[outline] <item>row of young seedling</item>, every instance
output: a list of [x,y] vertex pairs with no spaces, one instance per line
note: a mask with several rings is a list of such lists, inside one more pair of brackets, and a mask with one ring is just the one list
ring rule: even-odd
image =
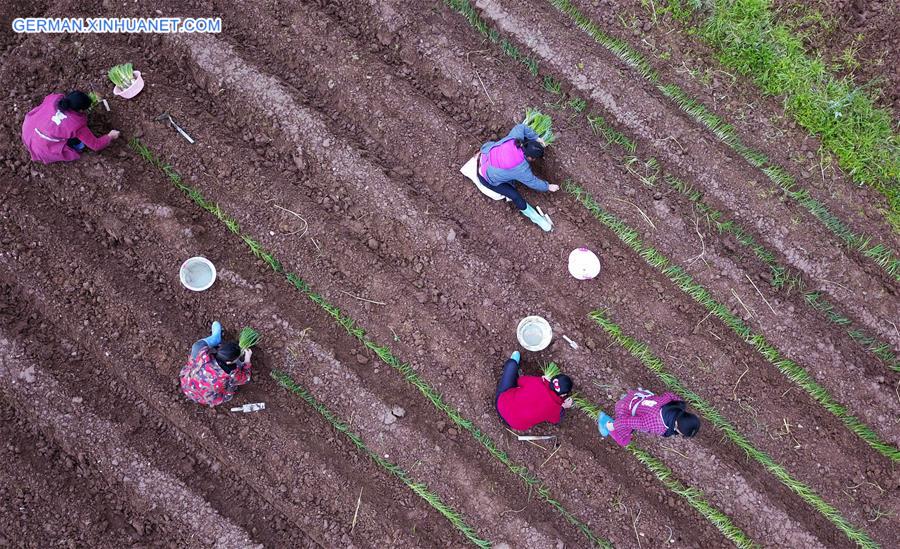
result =
[[491,542],[484,539],[474,530],[456,510],[444,503],[438,495],[429,490],[427,484],[414,481],[404,469],[382,457],[368,447],[360,436],[352,431],[349,425],[339,418],[288,374],[274,368],[269,375],[284,388],[304,401],[330,423],[334,429],[348,438],[360,451],[375,463],[405,484],[410,490],[427,502],[442,515],[474,545],[481,548],[488,549],[492,546]]
[[764,154],[743,143],[732,126],[714,114],[703,104],[692,98],[677,85],[663,82],[658,73],[643,56],[623,41],[610,36],[604,32],[591,20],[585,16],[568,0],[547,0],[596,41],[626,64],[634,69],[653,85],[666,97],[674,102],[682,111],[707,128],[723,142],[754,167],[759,169],[788,196],[806,209],[851,249],[858,251],[865,257],[872,260],[896,281],[900,281],[900,258],[886,245],[873,241],[872,237],[856,233],[822,203],[812,197],[807,189],[801,188],[793,177],[785,170],[773,162]]
[[353,319],[313,290],[309,284],[296,274],[285,270],[281,262],[252,237],[242,231],[237,221],[223,212],[219,205],[206,199],[199,190],[184,183],[182,178],[172,166],[164,162],[136,138],[128,143],[142,158],[165,174],[171,183],[200,207],[214,216],[243,241],[253,254],[264,262],[276,273],[284,277],[296,289],[330,315],[332,319],[365,347],[375,353],[379,359],[401,375],[404,380],[426,397],[437,409],[445,414],[460,430],[468,433],[496,459],[524,483],[526,487],[540,499],[549,505],[569,523],[576,527],[593,547],[612,547],[609,542],[597,534],[553,497],[548,487],[525,466],[514,462],[491,437],[479,429],[456,408],[447,403],[439,392],[418,375],[409,363],[400,362],[387,346],[381,345],[370,339],[363,328]]
[[751,233],[734,221],[727,218],[724,213],[710,206],[703,201],[703,193],[684,181],[670,174],[664,174],[652,158],[644,162],[635,155],[637,144],[610,126],[601,116],[589,116],[588,120],[594,132],[604,137],[608,142],[617,144],[630,154],[626,159],[626,164],[633,161],[652,168],[650,174],[635,174],[647,186],[652,188],[660,177],[672,188],[688,199],[696,210],[705,217],[706,221],[720,233],[730,234],[743,246],[749,249],[753,255],[767,266],[771,274],[770,284],[776,289],[788,292],[795,290],[801,292],[802,301],[815,310],[823,314],[828,321],[844,329],[849,338],[877,357],[890,369],[900,372],[900,361],[893,351],[891,345],[859,328],[854,328],[852,320],[840,312],[835,305],[822,296],[821,291],[805,289],[810,285],[799,272],[794,271],[783,265],[776,259],[775,254],[759,243]]
[[[841,405],[799,365],[785,357],[761,335],[754,332],[725,306],[713,299],[707,289],[698,283],[679,266],[650,246],[643,243],[638,232],[602,208],[590,194],[572,181],[566,181],[564,188],[593,213],[595,217],[611,230],[629,247],[682,290],[724,323],[792,381],[802,388],[824,407],[840,419],[847,427],[880,453],[895,461],[900,459],[900,452],[893,446],[883,441],[875,432],[852,415]],[[617,42],[608,46],[615,46],[620,55],[643,72],[647,72],[651,80],[658,81],[659,77],[646,62],[623,43]],[[470,23],[474,20],[484,22],[467,0],[446,0],[450,5],[462,13]],[[585,25],[599,33],[590,21],[577,19],[578,25]],[[622,136],[612,138],[632,144],[625,146],[634,151],[634,143]],[[596,127],[597,121],[588,115],[589,123]],[[565,4],[577,15],[581,15],[570,4]],[[607,37],[607,41],[615,40]]]
[[589,315],[606,333],[609,337],[636,358],[649,370],[656,375],[667,388],[681,397],[729,440],[743,450],[747,456],[760,464],[771,474],[843,532],[849,539],[862,547],[873,548],[879,547],[864,531],[854,526],[810,487],[794,478],[784,467],[775,461],[765,452],[757,448],[739,432],[737,428],[724,418],[718,410],[684,385],[679,379],[668,371],[664,362],[654,354],[646,343],[638,341],[623,333],[620,327],[611,320],[608,311],[596,310]]

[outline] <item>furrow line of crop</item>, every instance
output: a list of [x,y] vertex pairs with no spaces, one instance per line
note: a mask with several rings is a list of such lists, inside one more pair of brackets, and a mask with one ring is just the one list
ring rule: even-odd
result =
[[697,282],[678,265],[674,263],[651,246],[644,243],[637,232],[600,206],[589,193],[570,180],[565,181],[565,190],[571,194],[626,245],[693,299],[720,320],[788,378],[841,421],[850,430],[881,454],[895,462],[900,460],[900,450],[881,439],[877,433],[849,412],[846,407],[840,404],[800,365],[786,358],[761,335],[754,332],[724,305],[713,298],[705,287]]
[[838,528],[852,541],[865,548],[875,548],[879,546],[864,531],[854,526],[810,487],[794,478],[784,467],[775,461],[767,454],[757,448],[747,439],[711,405],[689,389],[676,377],[667,370],[664,362],[652,353],[646,343],[640,342],[624,334],[619,326],[612,322],[606,312],[598,310],[589,315],[608,335],[657,376],[668,388],[682,397],[749,457],[761,464],[765,469]]
[[900,260],[895,252],[883,244],[872,241],[872,237],[862,234],[857,234],[823,204],[811,196],[807,189],[799,188],[795,179],[783,168],[775,164],[764,154],[749,147],[742,142],[732,126],[714,114],[704,105],[692,98],[677,85],[662,82],[658,73],[643,56],[623,41],[607,35],[592,20],[585,16],[568,0],[546,0],[597,42],[655,86],[661,93],[697,122],[706,127],[722,142],[728,146],[752,166],[760,170],[789,197],[801,205],[842,241],[849,248],[857,251],[874,262],[896,281],[900,281]]
[[462,516],[454,509],[443,502],[440,497],[428,489],[427,484],[414,481],[407,472],[397,465],[383,458],[368,447],[359,435],[350,430],[349,425],[343,422],[288,374],[274,368],[270,373],[271,377],[284,388],[293,394],[298,396],[330,423],[334,429],[346,436],[359,450],[379,466],[402,481],[408,488],[439,512],[475,546],[487,549],[491,547],[491,543],[479,537],[476,531],[466,523]]
[[245,243],[254,255],[266,263],[275,272],[283,276],[299,291],[329,314],[333,320],[366,347],[375,353],[381,360],[403,376],[405,380],[418,390],[439,410],[447,415],[453,423],[470,434],[477,441],[496,459],[522,480],[524,484],[538,494],[539,498],[552,507],[570,524],[574,526],[595,546],[612,548],[611,543],[594,533],[589,526],[576,517],[552,496],[548,487],[525,466],[515,463],[490,437],[475,426],[472,421],[467,419],[454,407],[448,404],[437,390],[420,377],[410,364],[402,362],[394,356],[388,347],[380,345],[368,338],[364,329],[354,320],[313,290],[309,284],[293,272],[286,271],[280,261],[249,235],[242,232],[237,221],[225,214],[217,204],[208,200],[196,189],[184,183],[177,171],[158,157],[138,139],[132,138],[128,145],[150,164],[162,171],[174,186],[185,194],[200,207],[213,215]]
[[[684,292],[711,312],[749,344],[788,378],[807,392],[819,403],[838,418],[853,432],[880,453],[894,461],[900,460],[900,450],[883,441],[876,433],[834,400],[827,391],[812,378],[807,371],[794,362],[781,356],[780,352],[765,340],[762,335],[756,334],[722,304],[714,300],[706,288],[696,282],[679,266],[670,264],[669,260],[652,247],[643,243],[636,231],[605,210],[584,189],[567,180],[564,187],[571,194],[627,245],[649,264],[661,272]],[[494,43],[500,39],[500,34],[483,20],[468,0],[444,0],[445,4],[465,17],[472,27]],[[623,42],[602,35],[610,44],[606,47],[614,48],[617,55],[639,71],[645,72],[648,79],[658,81],[658,76],[640,55]],[[631,141],[624,137],[622,146],[634,148]],[[552,92],[553,82],[548,83],[545,76],[545,89]],[[596,124],[588,114],[589,122],[593,128]],[[587,24],[602,34],[588,20]],[[613,139],[617,139],[615,134],[609,134]]]
[[[745,549],[760,547],[748,535],[732,522],[731,518],[708,501],[705,495],[701,490],[684,485],[664,463],[645,450],[640,448],[633,441],[625,448],[668,489],[686,500],[688,504],[704,517],[728,539],[738,547]],[[601,410],[580,394],[575,394],[573,400],[576,408],[581,411],[596,424]],[[551,362],[544,370],[544,376],[551,378],[559,373],[558,366]]]
[[[670,174],[664,174],[662,179],[671,187],[689,200],[693,205],[719,233],[728,233],[735,237],[740,244],[748,249],[769,268],[771,276],[771,285],[776,289],[789,291],[796,289],[802,292],[803,302],[813,309],[823,314],[828,321],[843,329],[850,339],[881,360],[886,366],[895,371],[900,372],[900,361],[893,351],[891,345],[853,326],[853,321],[839,311],[835,305],[822,297],[821,291],[805,290],[808,285],[801,273],[792,271],[787,267],[779,263],[774,254],[757,241],[750,233],[734,221],[726,218],[725,213],[715,209],[704,202],[702,192],[693,188],[690,184]],[[595,132],[600,134],[611,144],[616,144],[633,155],[637,148],[636,143],[613,128],[601,116],[590,116],[589,120]],[[648,183],[653,187],[657,177]],[[634,156],[639,161],[647,163],[653,160],[643,161],[638,157]],[[647,181],[646,177],[641,180]]]

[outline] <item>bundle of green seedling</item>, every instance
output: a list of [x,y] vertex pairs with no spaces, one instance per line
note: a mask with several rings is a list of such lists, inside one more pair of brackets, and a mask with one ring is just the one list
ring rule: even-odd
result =
[[552,120],[549,115],[545,115],[535,109],[526,109],[526,116],[523,123],[537,133],[538,137],[543,140],[545,146],[551,145],[555,140],[555,136],[551,128],[552,124]]
[[260,335],[255,329],[248,327],[244,327],[240,333],[239,338],[239,346],[242,351],[256,346],[260,339]]
[[120,89],[124,90],[130,87],[134,80],[134,73],[132,63],[127,63],[114,66],[109,70],[108,75],[110,81]]

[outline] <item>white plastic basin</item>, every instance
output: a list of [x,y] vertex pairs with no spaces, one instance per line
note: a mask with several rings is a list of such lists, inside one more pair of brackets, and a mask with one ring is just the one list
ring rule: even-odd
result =
[[180,272],[180,280],[183,286],[188,289],[194,291],[203,291],[211,287],[216,278],[216,269],[212,262],[204,257],[198,256],[187,260],[181,265]]
[[529,351],[539,351],[545,349],[550,343],[552,339],[552,330],[548,322],[543,318],[539,316],[529,316],[522,319],[518,325],[517,330],[517,338],[522,347]]

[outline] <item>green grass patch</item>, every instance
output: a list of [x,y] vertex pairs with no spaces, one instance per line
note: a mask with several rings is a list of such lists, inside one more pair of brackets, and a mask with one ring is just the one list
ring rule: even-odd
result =
[[313,290],[309,284],[296,274],[285,270],[282,264],[250,236],[242,232],[238,223],[224,213],[218,205],[208,200],[196,189],[186,184],[173,167],[165,163],[139,140],[133,137],[128,145],[149,163],[164,173],[175,187],[184,193],[201,208],[211,213],[243,241],[255,256],[265,261],[274,272],[283,276],[295,288],[331,316],[335,323],[342,327],[345,331],[378,356],[380,360],[400,374],[408,383],[422,394],[440,411],[444,413],[459,429],[468,433],[511,472],[519,478],[530,491],[552,508],[570,524],[576,527],[593,546],[611,548],[610,542],[597,535],[594,531],[569,511],[553,497],[548,487],[525,466],[515,463],[498,445],[491,437],[476,427],[473,422],[462,415],[458,409],[448,404],[437,390],[420,377],[409,363],[402,362],[394,356],[388,347],[379,344],[367,337],[366,332],[356,321]]
[[888,217],[895,230],[900,231],[900,139],[895,132],[891,114],[887,110],[877,108],[866,92],[849,78],[836,79],[821,58],[808,56],[801,37],[790,26],[777,22],[770,0],[714,0],[710,16],[702,26],[701,36],[716,49],[720,61],[730,68],[750,77],[765,94],[783,97],[785,110],[810,132],[820,137],[824,147],[835,154],[841,167],[857,182],[871,186],[886,196],[890,206]]
[[444,503],[438,495],[429,490],[427,484],[414,481],[406,471],[399,466],[383,458],[368,447],[360,436],[352,431],[349,426],[341,420],[323,404],[285,372],[276,369],[271,371],[270,376],[284,388],[304,401],[315,410],[339,432],[348,438],[358,449],[375,463],[405,484],[409,489],[424,500],[441,514],[475,546],[485,549],[491,549],[492,543],[482,539],[473,528],[466,523],[464,519],[456,510]]
[[776,462],[766,453],[758,449],[748,440],[710,404],[685,387],[683,383],[666,369],[665,363],[651,352],[647,344],[636,340],[622,333],[621,327],[613,323],[605,311],[594,311],[589,315],[608,335],[651,371],[672,391],[678,394],[709,422],[724,434],[724,436],[745,452],[748,457],[756,461],[786,486],[838,528],[852,541],[865,548],[875,548],[879,546],[862,530],[857,528],[850,523],[832,506],[807,485],[797,480],[781,465]]
[[849,248],[860,252],[863,256],[872,260],[889,274],[895,281],[900,281],[900,261],[895,253],[884,245],[873,241],[870,236],[855,233],[823,204],[810,196],[808,190],[798,188],[797,182],[781,167],[771,163],[766,155],[747,146],[741,141],[733,127],[711,112],[706,106],[691,98],[677,85],[662,82],[659,75],[645,59],[625,42],[606,34],[591,20],[585,16],[568,0],[546,0],[566,15],[592,38],[649,81],[665,96],[675,103],[681,110],[706,127],[724,143],[730,147],[750,164],[759,169],[790,198],[796,201],[833,233]]
[[568,179],[563,186],[571,194],[626,245],[714,316],[720,320],[790,380],[841,421],[850,430],[881,454],[894,461],[900,461],[900,451],[892,445],[882,440],[880,436],[840,404],[799,365],[785,357],[760,334],[754,332],[724,305],[714,300],[708,290],[698,283],[679,266],[652,247],[643,242],[638,232],[602,208],[589,193]]

